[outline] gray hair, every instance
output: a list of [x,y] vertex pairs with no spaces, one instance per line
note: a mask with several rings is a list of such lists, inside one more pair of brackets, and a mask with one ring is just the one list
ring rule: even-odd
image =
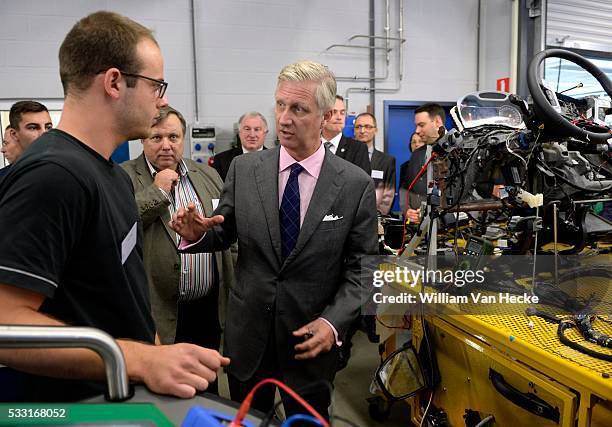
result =
[[268,130],[268,125],[267,121],[264,116],[260,113],[255,111],[251,111],[243,114],[239,119],[239,126],[241,126],[244,119],[252,117],[256,117],[260,118],[263,123],[266,130]]
[[335,103],[337,88],[335,77],[325,65],[312,61],[303,60],[286,66],[282,69],[278,77],[278,84],[282,81],[293,81],[297,82],[312,81],[319,83],[315,91],[315,96],[318,107],[322,113],[332,110]]

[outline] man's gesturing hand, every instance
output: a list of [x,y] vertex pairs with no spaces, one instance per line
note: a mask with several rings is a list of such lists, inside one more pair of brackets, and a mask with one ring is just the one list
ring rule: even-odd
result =
[[170,227],[186,240],[192,242],[198,241],[204,234],[215,226],[222,223],[224,219],[222,215],[217,215],[207,218],[199,214],[196,210],[194,204],[189,204],[186,209],[180,208],[173,216],[169,224]]

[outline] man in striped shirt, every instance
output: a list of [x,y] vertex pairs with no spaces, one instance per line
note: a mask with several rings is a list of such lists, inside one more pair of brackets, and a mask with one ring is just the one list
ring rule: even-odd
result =
[[[233,279],[233,270],[229,251],[194,254],[177,254],[178,235],[166,225],[177,209],[193,203],[202,215],[210,216],[216,206],[223,184],[217,172],[209,166],[183,158],[184,139],[186,128],[186,123],[181,113],[170,107],[164,107],[152,128],[151,137],[142,140],[144,153],[136,159],[126,162],[122,166],[130,176],[134,186],[135,195],[144,230],[144,261],[150,288],[152,312],[161,342],[165,344],[186,342],[214,349],[219,349],[221,329],[219,321],[220,303],[224,306],[224,296]],[[216,392],[216,384],[211,384],[207,390]]]

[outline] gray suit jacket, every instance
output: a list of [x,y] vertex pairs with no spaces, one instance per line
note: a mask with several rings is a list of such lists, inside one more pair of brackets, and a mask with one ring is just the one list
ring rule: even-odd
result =
[[[337,358],[335,350],[308,361],[295,361],[293,346],[301,341],[292,336],[291,332],[320,317],[330,321],[339,333],[341,339],[359,313],[362,298],[370,289],[372,283],[360,283],[361,257],[377,253],[377,224],[373,183],[364,170],[326,151],[324,162],[294,250],[283,263],[281,256],[281,238],[279,220],[278,172],[280,147],[273,149],[236,157],[227,175],[220,204],[215,213],[225,216],[225,222],[206,234],[198,248],[210,251],[228,247],[233,241],[238,240],[238,255],[235,287],[230,290],[225,336],[224,352],[233,360],[228,370],[241,381],[250,378],[260,364],[269,338],[273,336],[279,368],[285,377],[301,378],[314,375],[318,378],[333,379]],[[339,219],[323,221],[333,216]]]
[[[143,241],[144,263],[149,284],[152,312],[160,339],[163,344],[174,343],[176,330],[178,294],[181,266],[179,256],[174,238],[175,234],[168,226],[170,216],[168,208],[170,202],[154,184],[143,154],[136,159],[120,164],[130,177],[134,186],[136,200],[143,225],[144,234]],[[188,177],[200,199],[206,215],[211,215],[213,211],[211,199],[220,197],[222,182],[217,172],[209,166],[200,164],[188,159],[184,159],[189,170]],[[219,285],[220,313],[224,313],[228,290],[233,284],[233,267],[230,251],[223,251],[214,255],[219,277]]]

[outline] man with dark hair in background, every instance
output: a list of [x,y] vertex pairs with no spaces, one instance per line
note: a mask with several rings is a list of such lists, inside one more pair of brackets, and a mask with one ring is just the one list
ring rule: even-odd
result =
[[[143,154],[136,159],[122,163],[122,167],[129,175],[134,186],[135,196],[143,226],[144,263],[151,296],[152,313],[160,340],[164,344],[186,342],[217,350],[220,346],[221,330],[219,318],[220,307],[224,308],[227,294],[233,279],[233,266],[230,251],[212,253],[182,254],[177,253],[178,235],[167,226],[173,213],[193,202],[201,214],[210,216],[218,203],[223,184],[217,172],[211,167],[183,157],[186,123],[183,114],[168,106],[162,108],[152,127],[150,137],[142,139]],[[217,393],[217,382],[210,384],[207,392]]]
[[52,123],[51,118],[47,109],[43,104],[35,101],[19,101],[11,106],[9,113],[9,131],[12,137],[21,147],[23,151],[28,148],[30,144],[44,133],[52,128]]
[[[406,169],[405,180],[409,184],[416,176],[431,154],[431,146],[440,137],[440,133],[444,134],[446,130],[444,127],[446,118],[445,111],[439,104],[429,103],[421,106],[416,109],[414,118],[416,128],[415,133],[419,136],[420,140],[423,145],[416,149],[412,154]],[[413,223],[420,223],[420,208],[421,202],[426,200],[427,192],[427,173],[422,175],[408,195],[408,204],[406,212],[406,217]]]
[[428,103],[418,107],[415,111],[414,119],[416,128],[415,132],[419,137],[423,145],[434,144],[440,136],[440,132],[446,133],[445,125],[446,117],[445,111],[440,105],[433,103]]
[[331,118],[324,126],[322,132],[322,141],[327,148],[334,154],[360,167],[370,176],[371,170],[370,161],[368,155],[367,148],[362,144],[356,141],[352,138],[346,137],[341,133],[345,126],[346,112],[344,102],[344,98],[337,94]]
[[[150,30],[126,17],[110,12],[96,12],[78,21],[64,39],[59,52],[60,75],[65,95],[64,107],[58,127],[42,135],[39,142],[32,145],[0,182],[0,228],[4,236],[0,241],[0,325],[72,325],[98,328],[115,337],[125,359],[129,380],[144,383],[154,392],[190,398],[216,380],[216,370],[230,362],[215,351],[189,344],[157,345],[142,257],[142,228],[129,176],[109,158],[114,150],[126,140],[148,137],[155,117],[167,102],[164,96],[167,84],[163,79],[163,59],[159,48]],[[13,387],[0,387],[0,400],[19,401],[71,401],[102,393],[105,370],[100,357],[89,349],[11,349],[0,351],[1,376],[10,378]]]
[[[9,125],[6,127],[2,144],[2,151],[7,161],[11,164],[15,163],[30,144],[45,132],[52,128],[52,122],[47,108],[41,103],[34,101],[19,101],[11,106],[9,113]],[[10,168],[7,167],[0,170],[0,177],[7,173]]]
[[239,134],[240,146],[217,154],[213,157],[213,166],[218,172],[222,179],[225,180],[228,171],[231,163],[234,158],[239,155],[259,151],[265,149],[264,142],[268,131],[268,127],[266,119],[261,113],[253,111],[254,112],[248,112],[242,115],[239,120]]

